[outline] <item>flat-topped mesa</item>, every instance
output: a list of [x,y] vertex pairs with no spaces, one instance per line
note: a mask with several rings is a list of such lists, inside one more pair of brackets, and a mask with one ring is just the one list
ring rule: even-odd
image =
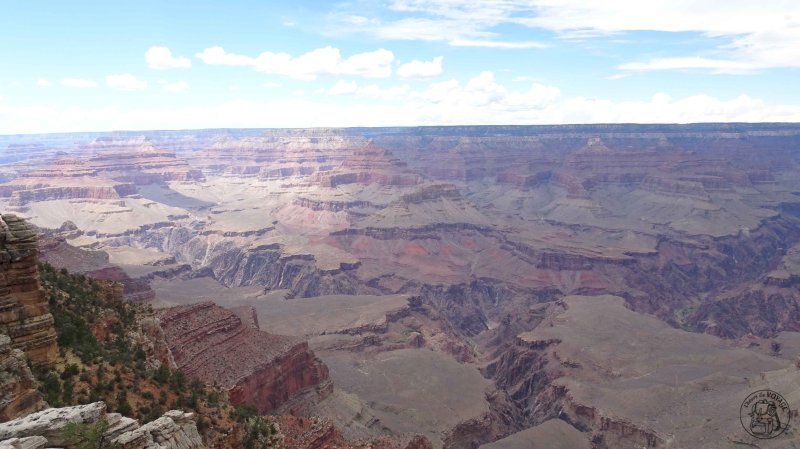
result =
[[55,361],[57,354],[56,336],[53,318],[48,309],[45,293],[40,283],[37,267],[38,251],[36,234],[29,224],[14,215],[4,214],[0,218],[0,332],[10,336],[12,349],[21,349],[34,364],[49,365]]
[[248,137],[237,139],[225,136],[216,140],[207,147],[193,156],[193,165],[208,173],[241,176],[253,176],[258,175],[264,165],[276,160],[279,156],[272,146],[272,142],[268,141],[261,137]]
[[110,138],[99,138],[84,147],[91,155],[87,160],[87,164],[95,169],[100,173],[118,181],[129,182],[139,185],[143,185],[171,181],[203,181],[204,177],[201,171],[190,167],[184,159],[178,159],[174,151],[156,148],[150,140],[146,138],[118,139]]
[[164,309],[157,313],[168,345],[177,366],[188,378],[196,378],[208,384],[216,384],[229,391],[229,395],[233,404],[254,403],[261,413],[284,412],[296,412],[328,396],[332,391],[332,383],[328,375],[328,369],[310,350],[306,341],[297,338],[275,335],[259,330],[254,319],[244,324],[236,313],[218,306],[210,302]]
[[295,176],[306,176],[338,166],[352,150],[366,146],[368,142],[364,137],[346,134],[339,130],[313,129],[309,130],[273,130],[265,132],[262,136],[237,138],[225,137],[217,140],[197,154],[193,161],[193,165],[209,173],[242,176],[257,176],[262,179],[278,179]]
[[437,183],[435,184],[425,186],[415,192],[406,194],[402,196],[402,201],[412,204],[419,204],[428,201],[436,200],[440,198],[446,198],[454,200],[462,199],[461,193],[455,185],[444,183]]
[[32,202],[66,199],[118,199],[122,196],[133,194],[136,190],[134,185],[109,178],[99,173],[97,169],[74,157],[64,157],[58,156],[47,161],[44,165],[18,167],[19,173],[16,178],[0,186],[0,197],[10,197],[10,206],[23,206]]
[[344,184],[372,184],[402,186],[413,186],[421,182],[421,177],[417,174],[409,171],[406,163],[397,158],[388,150],[381,148],[371,142],[362,148],[356,149],[342,161],[341,165],[326,173],[320,173],[315,180],[324,187],[334,187]]

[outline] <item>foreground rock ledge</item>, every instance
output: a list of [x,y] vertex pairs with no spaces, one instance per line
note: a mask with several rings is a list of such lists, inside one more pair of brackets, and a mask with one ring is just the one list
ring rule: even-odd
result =
[[38,449],[48,447],[71,447],[65,439],[64,428],[69,422],[92,424],[104,419],[108,422],[109,426],[105,436],[110,445],[124,449],[206,449],[196,426],[193,413],[185,413],[179,410],[171,410],[156,420],[140,426],[138,421],[113,413],[106,413],[106,405],[102,402],[96,402],[91,404],[60,408],[51,408],[15,420],[0,424],[0,449],[13,448]]

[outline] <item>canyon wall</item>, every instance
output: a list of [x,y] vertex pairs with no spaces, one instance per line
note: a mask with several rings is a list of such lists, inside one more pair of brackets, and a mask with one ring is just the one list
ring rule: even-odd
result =
[[308,343],[301,339],[269,334],[256,328],[253,323],[245,323],[233,312],[208,302],[159,310],[158,317],[176,366],[189,378],[196,378],[210,385],[218,385],[227,390],[233,403],[254,403],[261,413],[296,412],[307,405],[325,398],[332,392],[332,385],[327,368],[308,347]]
[[30,225],[13,215],[5,214],[0,219],[0,332],[9,336],[12,348],[21,349],[34,364],[49,365],[54,361],[57,354],[56,337],[52,314],[48,313],[47,300],[40,282],[36,264],[38,251],[36,233]]
[[[268,305],[256,320],[246,311],[230,311],[203,304],[159,312],[173,361],[190,376],[224,385],[236,402],[256,402],[261,410],[293,411],[329,394],[328,375],[304,341],[336,371],[355,365],[335,361],[346,357],[366,366],[380,354],[399,358],[431,349],[483,374],[497,389],[485,394],[488,410],[435,434],[447,448],[470,448],[557,420],[598,448],[668,445],[674,429],[665,424],[675,410],[654,410],[595,400],[619,379],[647,384],[637,391],[648,403],[667,404],[660,386],[670,379],[648,378],[633,358],[612,359],[630,352],[644,359],[650,353],[663,355],[654,366],[688,350],[669,343],[681,339],[661,325],[690,336],[694,359],[673,366],[700,395],[706,383],[691,376],[706,352],[744,361],[750,354],[717,351],[739,338],[778,339],[789,353],[792,333],[800,331],[800,302],[798,298],[800,223],[800,127],[796,124],[693,124],[677,125],[492,126],[334,129],[162,131],[89,135],[41,137],[46,147],[28,146],[31,158],[13,159],[0,183],[0,203],[17,208],[37,223],[54,230],[70,219],[77,229],[64,238],[71,244],[125,254],[155,253],[172,266],[160,270],[131,263],[124,269],[145,274],[130,283],[116,269],[98,265],[97,275],[128,283],[127,299],[149,301],[148,281],[169,292],[169,282],[209,285],[210,279],[229,288],[231,306],[263,300],[280,310],[305,310],[295,319],[308,319],[322,328],[332,295],[381,295],[413,295],[414,306],[344,332],[296,330],[297,340],[258,333],[257,324],[272,319]],[[401,426],[387,410],[406,409],[378,403],[372,396],[359,419],[385,412],[372,426]],[[596,358],[589,357],[609,332],[621,335]],[[590,311],[605,322],[569,323]],[[607,308],[630,319],[614,329]],[[779,372],[777,360],[757,359],[759,363]],[[336,317],[367,312],[360,304]],[[617,396],[638,401],[622,385]],[[415,391],[402,378],[397,391]],[[591,295],[596,305],[574,295]],[[53,246],[53,261],[64,247]],[[757,378],[755,366],[742,367]],[[586,354],[570,353],[583,344]],[[603,333],[586,338],[587,329]],[[640,411],[652,421],[636,419]],[[727,400],[739,393],[725,390]]]
[[24,353],[20,350],[11,348],[11,339],[6,335],[0,334],[0,372],[2,376],[0,380],[0,423],[44,409],[46,405],[41,394],[37,389],[37,383],[27,363]]

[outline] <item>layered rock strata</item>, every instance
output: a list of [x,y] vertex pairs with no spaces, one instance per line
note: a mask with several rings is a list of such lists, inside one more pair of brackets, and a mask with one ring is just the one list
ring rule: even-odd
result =
[[255,404],[261,413],[301,411],[309,401],[314,402],[329,395],[333,389],[327,368],[308,347],[308,343],[301,339],[270,334],[256,328],[257,322],[243,323],[241,318],[231,311],[218,306],[211,302],[197,304],[166,309],[159,312],[159,320],[176,365],[189,378],[196,378],[208,384],[215,384],[229,391],[230,400],[236,404],[248,402]]
[[27,360],[21,350],[11,348],[11,339],[6,335],[0,334],[0,375],[0,421],[6,421],[38,411],[46,407],[45,403],[41,394],[36,388],[36,380],[27,364]]
[[22,350],[30,361],[36,364],[51,364],[57,356],[56,336],[53,318],[49,312],[43,288],[40,284],[38,271],[36,266],[38,251],[36,234],[31,226],[14,215],[4,214],[0,219],[0,332],[8,335],[11,340],[11,348]]

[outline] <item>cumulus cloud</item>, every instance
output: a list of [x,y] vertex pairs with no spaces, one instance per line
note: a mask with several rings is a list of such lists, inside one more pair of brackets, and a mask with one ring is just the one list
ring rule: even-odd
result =
[[423,61],[415,60],[400,66],[397,70],[397,75],[404,78],[428,78],[437,76],[441,74],[443,70],[442,64],[443,60],[443,56],[438,56],[430,61]]
[[330,95],[335,95],[350,94],[354,93],[358,90],[358,86],[356,82],[352,81],[348,82],[349,81],[340,80],[326,92]]
[[244,66],[255,66],[255,58],[226,52],[222,46],[213,46],[205,49],[201,52],[196,54],[195,56],[206,64],[213,65]]
[[347,81],[341,80],[325,92],[329,95],[347,95],[351,94],[360,97],[387,100],[393,100],[405,98],[411,93],[411,88],[407,85],[384,87],[374,84],[361,86],[354,81]]
[[147,83],[138,79],[134,76],[130,74],[115,74],[106,76],[106,82],[107,86],[115,89],[132,90],[143,89],[147,87]]
[[212,46],[195,55],[205,63],[211,65],[250,66],[263,73],[280,75],[303,80],[313,80],[322,75],[353,75],[371,78],[384,78],[391,75],[391,65],[394,60],[394,55],[390,50],[380,49],[370,52],[355,54],[347,58],[342,57],[339,49],[329,46],[319,48],[295,57],[287,53],[264,52],[255,57],[226,52],[222,46]]
[[53,85],[52,82],[46,79],[40,78],[42,79],[37,80],[37,86],[44,87],[49,87]]
[[187,68],[191,67],[191,61],[185,57],[174,57],[170,49],[166,47],[154,46],[146,50],[145,57],[147,63],[150,68],[158,70],[162,70],[180,68]]
[[64,78],[61,82],[62,85],[70,87],[85,88],[96,87],[97,83],[93,80],[88,79],[70,78]]
[[161,88],[166,91],[173,92],[187,90],[190,88],[189,84],[183,81],[180,81],[172,83],[164,83]]

